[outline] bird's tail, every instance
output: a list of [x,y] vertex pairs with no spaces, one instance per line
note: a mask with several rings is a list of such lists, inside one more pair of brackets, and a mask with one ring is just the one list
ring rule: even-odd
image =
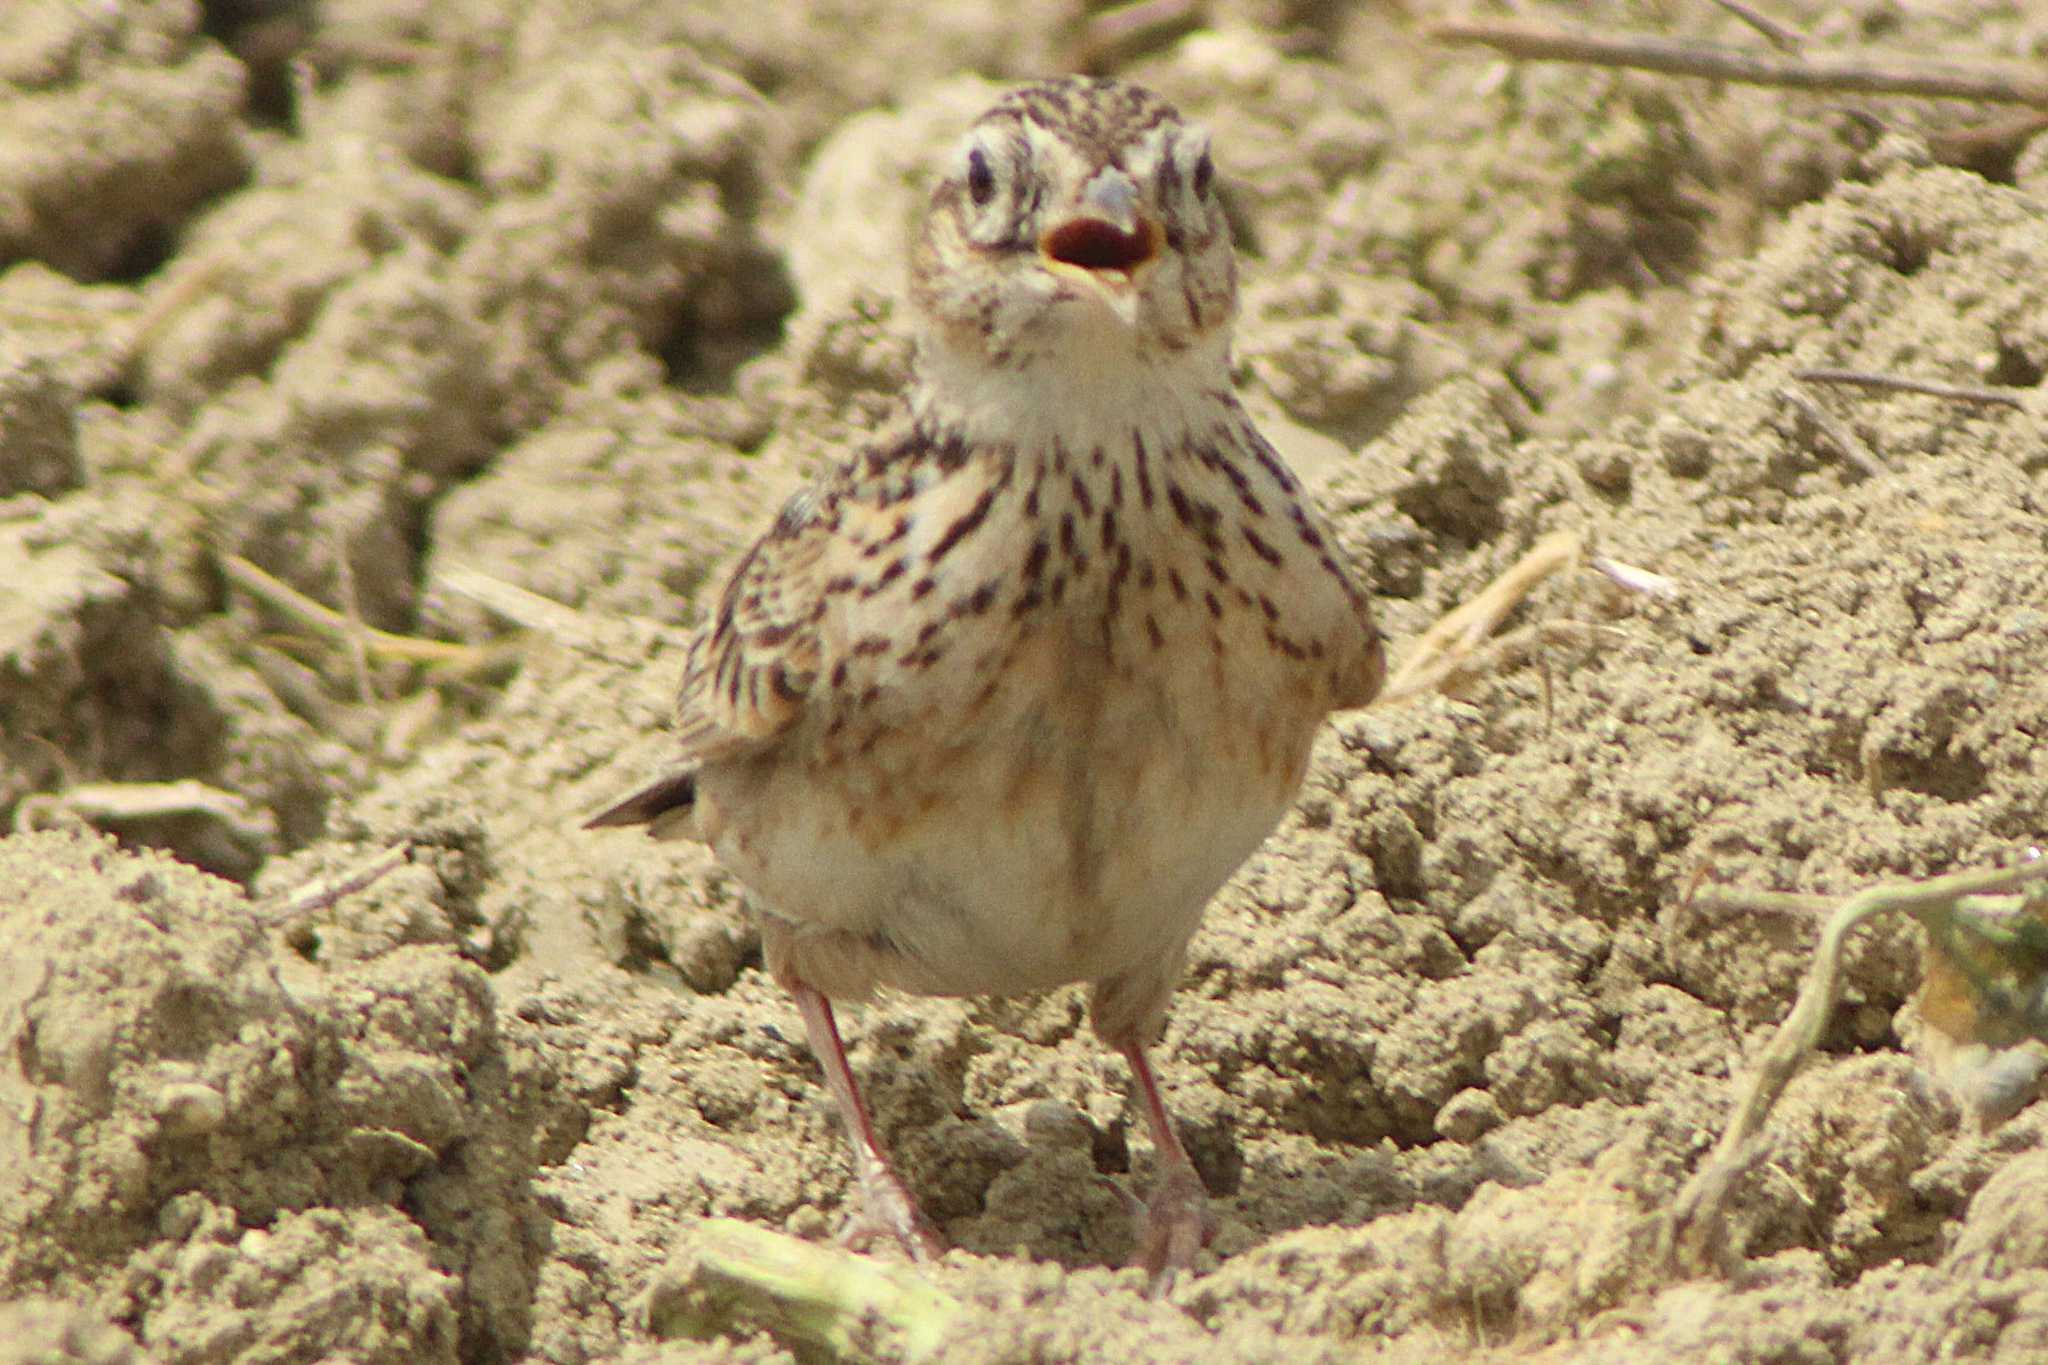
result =
[[660,838],[687,835],[696,800],[696,771],[692,769],[668,775],[638,791],[586,821],[583,827],[587,829],[639,825],[647,825],[652,836]]

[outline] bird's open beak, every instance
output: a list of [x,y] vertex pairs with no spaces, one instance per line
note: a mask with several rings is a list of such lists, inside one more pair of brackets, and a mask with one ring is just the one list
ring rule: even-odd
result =
[[1144,270],[1157,259],[1164,235],[1156,219],[1139,208],[1136,186],[1125,172],[1112,166],[1098,173],[1084,188],[1073,213],[1040,236],[1039,248],[1046,267],[1055,274],[1086,282],[1112,311],[1128,325],[1135,325],[1139,299],[1137,283]]

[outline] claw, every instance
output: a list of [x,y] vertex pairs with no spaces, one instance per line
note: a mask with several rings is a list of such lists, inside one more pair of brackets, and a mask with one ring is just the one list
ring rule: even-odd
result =
[[1112,1176],[1102,1175],[1097,1178],[1115,1194],[1124,1207],[1125,1214],[1139,1227],[1142,1241],[1142,1225],[1147,1211],[1146,1204],[1133,1193],[1125,1182]]
[[916,1263],[927,1263],[942,1257],[948,1245],[923,1212],[889,1160],[849,1067],[829,1002],[813,988],[799,983],[790,983],[805,1024],[808,1041],[823,1070],[826,1083],[847,1130],[859,1185],[858,1204],[840,1224],[836,1239],[850,1250],[863,1250],[882,1237],[895,1240]]
[[948,1248],[946,1241],[920,1209],[911,1193],[892,1172],[862,1179],[858,1205],[846,1215],[837,1232],[836,1240],[849,1250],[865,1251],[879,1240],[894,1240],[916,1264],[927,1264],[941,1258]]
[[1206,1192],[1192,1165],[1170,1165],[1148,1204],[1136,1206],[1137,1248],[1131,1263],[1145,1270],[1150,1280],[1148,1295],[1157,1301],[1169,1293],[1178,1272],[1192,1267],[1196,1255],[1212,1238],[1216,1227],[1209,1211]]
[[1150,1278],[1149,1296],[1156,1300],[1167,1296],[1179,1271],[1191,1268],[1195,1257],[1214,1235],[1214,1225],[1208,1211],[1206,1190],[1169,1118],[1143,1045],[1130,1042],[1123,1049],[1145,1108],[1148,1126],[1164,1170],[1148,1204],[1141,1206],[1125,1191],[1118,1189],[1137,1220],[1137,1249],[1131,1263],[1144,1269]]

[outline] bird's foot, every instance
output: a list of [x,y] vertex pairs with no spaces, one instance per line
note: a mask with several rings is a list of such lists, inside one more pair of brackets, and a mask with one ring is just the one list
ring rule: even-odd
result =
[[814,988],[796,979],[788,983],[804,1020],[807,1037],[850,1138],[859,1189],[859,1202],[838,1230],[838,1242],[852,1250],[863,1250],[882,1238],[893,1238],[918,1264],[937,1260],[947,1250],[945,1241],[924,1214],[891,1163],[850,1069],[829,1000]]
[[911,1193],[894,1171],[882,1171],[861,1179],[859,1202],[840,1226],[836,1240],[850,1250],[865,1251],[881,1240],[892,1239],[919,1265],[942,1258],[948,1246],[944,1238],[920,1208]]
[[1177,1273],[1192,1267],[1196,1255],[1215,1233],[1206,1193],[1198,1174],[1190,1164],[1170,1164],[1148,1202],[1142,1203],[1119,1186],[1136,1225],[1137,1246],[1130,1264],[1145,1270],[1149,1278],[1149,1295],[1161,1299],[1170,1291]]

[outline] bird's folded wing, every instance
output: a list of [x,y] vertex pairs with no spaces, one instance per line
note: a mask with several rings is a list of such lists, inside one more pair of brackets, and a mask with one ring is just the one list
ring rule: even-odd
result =
[[817,490],[808,490],[791,499],[772,529],[754,545],[731,576],[714,622],[691,646],[677,703],[677,731],[684,763],[694,765],[738,757],[769,745],[802,717],[821,663],[820,629],[825,593],[819,570],[829,535],[813,519]]

